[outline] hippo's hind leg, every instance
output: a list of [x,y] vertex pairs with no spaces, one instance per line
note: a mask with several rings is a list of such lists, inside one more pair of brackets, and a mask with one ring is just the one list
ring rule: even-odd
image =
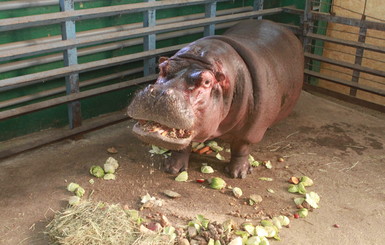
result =
[[251,172],[251,167],[248,158],[250,151],[249,143],[247,143],[243,141],[236,140],[231,143],[231,159],[229,164],[226,168],[226,171],[234,178],[245,178],[249,172],[250,174]]
[[175,174],[179,172],[187,170],[188,167],[189,157],[191,153],[191,145],[189,145],[189,146],[182,150],[178,151],[171,151],[171,157],[167,158],[163,166],[165,171],[169,173]]

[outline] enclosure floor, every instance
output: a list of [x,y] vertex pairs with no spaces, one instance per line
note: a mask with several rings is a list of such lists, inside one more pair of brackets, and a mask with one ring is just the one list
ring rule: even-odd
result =
[[[229,215],[238,211],[242,216],[252,217],[251,222],[255,221],[258,215],[276,215],[280,213],[293,213],[296,209],[292,199],[298,195],[287,193],[288,179],[292,176],[301,176],[306,175],[312,178],[315,184],[307,190],[317,192],[321,197],[320,208],[311,213],[304,219],[293,219],[290,227],[281,230],[281,242],[271,241],[272,244],[384,244],[385,238],[384,228],[385,212],[385,116],[380,114],[376,116],[317,97],[304,92],[294,112],[289,118],[269,129],[262,142],[253,146],[252,155],[258,160],[271,160],[273,165],[271,170],[259,165],[246,179],[229,179],[224,170],[229,158],[229,153],[223,153],[227,161],[218,161],[214,155],[199,155],[193,154],[190,160],[189,179],[208,178],[199,171],[202,162],[210,164],[216,171],[212,176],[222,177],[233,187],[237,186],[243,190],[245,198],[235,199],[228,190],[222,192],[213,190],[194,181],[183,183],[174,181],[174,176],[162,172],[159,168],[164,160],[162,156],[151,157],[148,151],[150,147],[141,143],[131,134],[132,121],[126,122],[84,135],[83,139],[76,141],[66,140],[0,161],[0,221],[0,244],[48,244],[47,240],[42,233],[47,223],[52,219],[54,212],[65,207],[70,193],[65,189],[68,182],[76,182],[85,188],[88,196],[93,189],[92,199],[127,205],[132,208],[139,208],[140,197],[148,193],[164,200],[164,206],[145,211],[145,214],[159,212],[165,214],[175,225],[182,224],[197,214],[202,214],[212,220],[222,221],[232,217],[239,223],[246,219]],[[110,147],[115,147],[119,152],[113,155],[120,163],[115,182],[96,179],[92,186],[89,182],[89,167],[95,164],[102,165],[110,155],[106,150]],[[259,194],[263,196],[263,202],[257,208],[244,204],[250,194]],[[181,194],[181,198],[170,200],[161,193],[164,189],[171,189]],[[259,177],[271,177],[275,181],[269,182],[258,180]],[[277,157],[284,157],[285,162],[277,162]],[[269,193],[266,189],[272,189],[276,193]],[[336,223],[340,228],[333,227]]]

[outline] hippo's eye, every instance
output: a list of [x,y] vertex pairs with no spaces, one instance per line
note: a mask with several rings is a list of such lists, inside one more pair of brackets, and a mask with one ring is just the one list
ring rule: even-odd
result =
[[203,86],[206,87],[210,87],[211,83],[211,81],[210,80],[206,80],[203,82]]

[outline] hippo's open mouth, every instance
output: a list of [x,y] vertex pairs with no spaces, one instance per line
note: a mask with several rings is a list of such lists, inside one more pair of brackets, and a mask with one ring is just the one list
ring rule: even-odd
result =
[[156,122],[143,120],[139,120],[134,126],[133,131],[139,138],[145,142],[159,146],[167,149],[174,150],[180,150],[186,147],[191,143],[193,131],[187,129],[183,129],[171,128]]

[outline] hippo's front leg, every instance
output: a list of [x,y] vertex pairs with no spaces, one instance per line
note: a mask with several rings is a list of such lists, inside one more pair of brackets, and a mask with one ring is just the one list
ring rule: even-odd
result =
[[189,157],[191,153],[191,143],[189,146],[182,150],[178,151],[171,151],[171,155],[166,161],[164,165],[164,170],[169,173],[174,174],[187,170],[188,167]]
[[238,140],[231,142],[231,159],[229,164],[226,168],[226,171],[234,178],[244,178],[248,175],[247,174],[251,173],[251,166],[248,160],[248,157],[250,152],[249,143],[248,143],[241,141],[236,141]]

